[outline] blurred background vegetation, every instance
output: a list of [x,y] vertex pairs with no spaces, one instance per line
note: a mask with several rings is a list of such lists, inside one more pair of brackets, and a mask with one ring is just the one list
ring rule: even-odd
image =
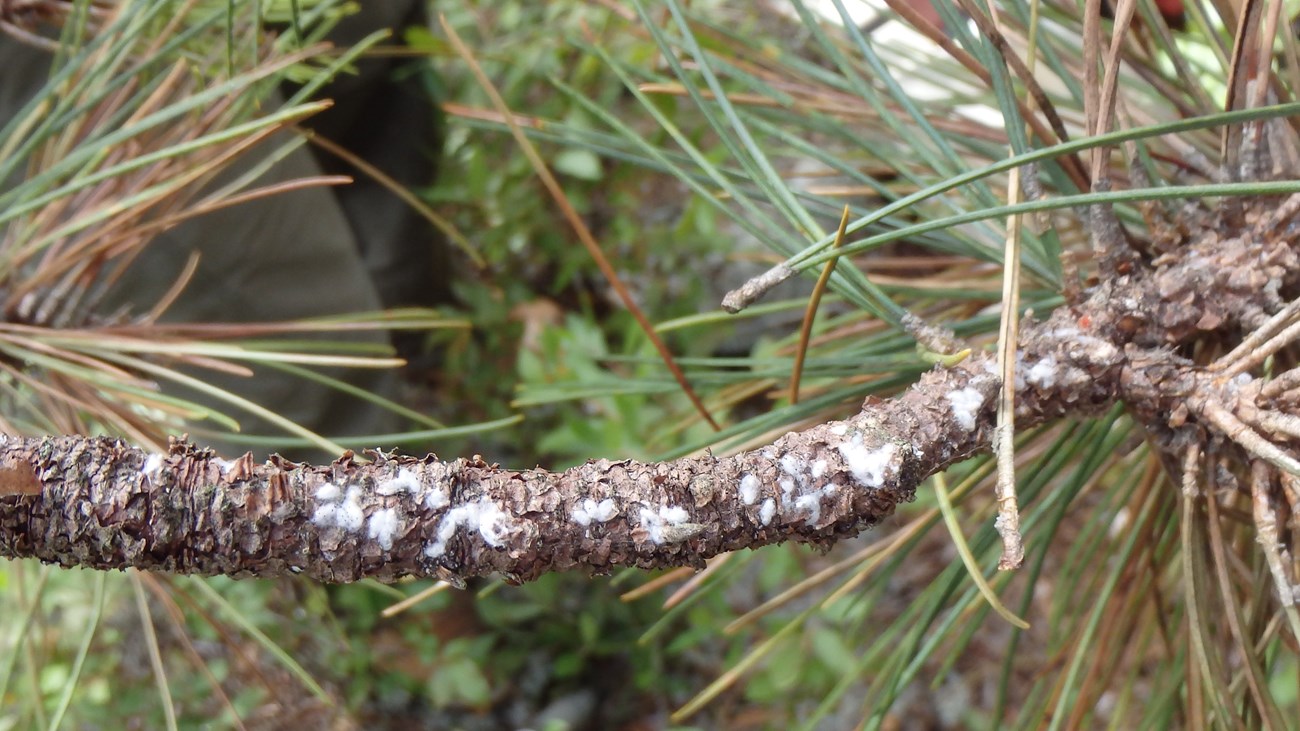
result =
[[[446,114],[416,138],[387,141],[437,160],[437,178],[409,186],[434,222],[424,232],[444,275],[429,309],[403,311],[397,348],[407,361],[393,400],[406,406],[406,435],[323,435],[265,419],[276,434],[220,437],[256,450],[375,445],[558,469],[590,458],[658,458],[759,445],[788,430],[854,412],[865,396],[894,394],[932,364],[897,326],[904,307],[985,345],[996,339],[1008,201],[1004,171],[944,188],[957,175],[1060,142],[1035,103],[988,37],[945,0],[931,9],[965,66],[921,35],[904,33],[885,7],[809,7],[796,2],[451,2],[434,3],[435,16],[362,44],[361,57],[399,59],[388,73],[422,89]],[[91,574],[9,562],[0,578],[0,728],[448,728],[475,729],[1212,727],[1300,717],[1295,639],[1282,622],[1247,520],[1230,524],[1215,548],[1235,563],[1222,582],[1205,561],[1181,562],[1177,496],[1129,419],[1117,410],[1099,419],[1028,430],[1017,442],[1028,559],[1021,572],[998,574],[988,457],[958,465],[886,525],[826,552],[787,546],[716,558],[704,572],[549,577],[522,588],[486,580],[461,593],[431,581],[327,587],[304,582]],[[326,351],[281,331],[271,340],[137,322],[129,315],[34,323],[5,331],[5,361],[59,376],[58,386],[84,398],[88,385],[120,397],[110,405],[52,398],[7,365],[4,418],[13,434],[82,429],[162,445],[168,433],[220,434],[242,418],[225,414],[221,396],[170,402],[135,379],[162,380],[279,353],[296,375],[389,355],[370,346]],[[1123,127],[1166,124],[1222,111],[1229,4],[1189,4],[1188,29],[1178,32],[1146,1],[1126,46],[1120,112]],[[266,3],[194,5],[189,19],[204,32],[166,52],[193,59],[196,88],[291,56],[328,32],[340,4]],[[1023,230],[1021,306],[1042,313],[1061,303],[1061,288],[1088,275],[1086,230],[1067,197],[1085,192],[1068,155],[1038,161],[1045,207]],[[1022,55],[1030,47],[1060,127],[1083,137],[1081,8],[1068,1],[999,3],[998,25]],[[70,232],[14,208],[42,197],[89,205],[32,172],[72,154],[52,131],[41,139],[15,118],[2,159],[30,172],[7,193],[6,251],[47,251]],[[1139,138],[1116,185],[1205,183],[1218,153],[1217,131]],[[807,337],[799,336],[820,263],[738,317],[718,311],[722,293],[792,254],[810,262],[831,247],[845,205],[853,224]],[[354,58],[317,50],[230,90],[246,104],[213,128],[272,116],[266,86],[319,82]],[[618,274],[627,301],[592,259],[471,67],[479,64]],[[1119,190],[1117,212],[1134,230],[1146,231],[1151,211]],[[986,578],[1027,630],[996,614],[973,576]],[[48,4],[89,28],[103,4]],[[94,151],[123,141],[91,136],[75,181],[94,175]],[[1209,618],[1231,609],[1247,620],[1245,641]],[[7,281],[31,276],[33,256],[5,258]],[[123,46],[177,32],[158,17]],[[143,254],[157,211],[131,223]],[[55,268],[43,258],[45,281],[65,282],[78,259]],[[245,42],[266,20],[280,48]],[[700,398],[694,406],[672,370],[678,367]],[[347,322],[390,327],[395,318],[358,317]],[[198,163],[163,143],[181,170]],[[629,310],[629,299],[655,327],[647,332]],[[655,336],[674,354],[672,367],[656,351]],[[23,139],[47,153],[19,156]],[[932,195],[887,207],[933,185]]]

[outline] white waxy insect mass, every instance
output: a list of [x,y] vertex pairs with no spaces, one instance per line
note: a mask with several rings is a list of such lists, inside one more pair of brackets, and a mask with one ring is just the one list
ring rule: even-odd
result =
[[360,489],[355,486],[348,487],[345,498],[340,487],[332,483],[325,483],[319,487],[315,493],[315,497],[319,504],[312,517],[312,522],[319,527],[324,528],[336,527],[349,532],[358,532],[364,527],[365,515],[360,503]]
[[966,387],[950,393],[945,396],[949,402],[955,419],[960,427],[968,432],[976,429],[978,411],[984,405],[985,397],[975,388]]
[[164,463],[162,455],[158,454],[149,454],[145,460],[141,470],[141,475],[152,482],[157,482],[161,476],[161,473]]
[[585,527],[595,523],[604,523],[613,518],[617,513],[616,505],[612,499],[606,498],[598,502],[590,498],[585,498],[582,502],[572,513],[574,522]]
[[667,542],[678,542],[696,531],[673,530],[688,525],[690,515],[685,509],[679,506],[664,506],[655,510],[648,508],[641,508],[639,514],[641,524],[648,534],[651,541],[658,545]]
[[405,492],[414,495],[419,494],[422,486],[420,481],[410,469],[402,468],[395,476],[377,486],[376,493],[382,496],[390,496],[400,494]]
[[331,483],[326,483],[317,489],[315,496],[316,500],[322,502],[336,502],[342,497],[342,493],[339,487]]
[[358,532],[364,527],[365,515],[360,503],[360,489],[355,486],[349,486],[345,500],[339,507],[336,519],[337,526],[348,532]]
[[437,529],[435,540],[427,544],[424,550],[425,555],[431,558],[438,558],[445,554],[448,543],[460,527],[464,527],[470,532],[477,532],[486,544],[495,548],[501,547],[514,529],[511,517],[494,502],[486,497],[482,497],[477,502],[464,504],[451,509],[442,518]]
[[898,448],[894,443],[887,443],[874,450],[867,449],[863,444],[862,434],[855,435],[851,441],[839,444],[837,448],[854,478],[860,485],[870,488],[880,487],[884,482],[887,470],[894,466],[893,461]]
[[387,551],[392,549],[396,534],[400,528],[400,519],[395,509],[385,508],[376,511],[370,518],[368,528],[368,537],[376,542],[383,550]]

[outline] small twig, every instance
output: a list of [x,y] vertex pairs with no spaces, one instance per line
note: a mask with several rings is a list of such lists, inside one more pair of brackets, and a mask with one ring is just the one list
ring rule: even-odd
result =
[[1284,395],[1289,391],[1300,386],[1300,368],[1294,368],[1279,375],[1261,386],[1259,396],[1260,400],[1270,400],[1278,398]]
[[1248,419],[1244,414],[1243,421],[1247,421],[1252,425],[1263,430],[1292,437],[1300,438],[1300,417],[1271,410],[1260,410],[1250,414]]
[[1184,454],[1182,466],[1181,487],[1184,497],[1189,500],[1197,496],[1200,492],[1199,477],[1199,465],[1201,453],[1201,448],[1199,442],[1194,442],[1187,447]]
[[1241,421],[1216,400],[1206,398],[1197,408],[1199,413],[1229,439],[1256,456],[1294,475],[1300,476],[1300,462],[1269,441],[1249,426]]
[[1300,300],[1295,300],[1244,339],[1241,344],[1209,366],[1208,370],[1229,377],[1245,372],[1259,365],[1270,356],[1293,342],[1300,333]]
[[1206,499],[1207,513],[1208,544],[1212,560],[1213,576],[1223,602],[1223,610],[1220,614],[1228,630],[1228,635],[1239,649],[1241,662],[1249,696],[1253,701],[1263,723],[1262,727],[1270,731],[1283,729],[1287,725],[1277,715],[1275,710],[1271,711],[1266,700],[1265,679],[1258,655],[1252,652],[1252,642],[1243,628],[1245,624],[1239,601],[1234,601],[1228,566],[1228,558],[1223,531],[1218,499],[1212,494]]
[[[1018,569],[1024,561],[1024,547],[1021,532],[1021,510],[1015,494],[1015,358],[1021,330],[1021,216],[1010,216],[1006,222],[1006,241],[1002,251],[1002,312],[997,334],[997,370],[1002,379],[1002,388],[998,390],[997,422],[993,431],[993,449],[997,456],[997,518],[993,524],[1002,538],[1002,557],[997,565],[999,571]],[[1021,168],[1011,168],[1006,185],[1006,203],[1013,206],[1021,201]],[[1035,43],[1037,29],[1035,25],[1031,30],[1029,77],[1033,76],[1037,50]],[[994,34],[1000,36],[1001,26],[996,4],[990,4]],[[1028,178],[1036,184],[1035,170],[1030,169]]]
[[1300,321],[1296,321],[1272,338],[1227,367],[1222,369],[1223,376],[1230,377],[1244,373],[1263,364],[1272,355],[1295,342],[1297,337],[1300,337]]
[[929,353],[945,357],[938,358],[928,357],[923,353],[922,358],[946,365],[952,365],[948,357],[962,359],[971,352],[971,347],[963,340],[959,338],[950,329],[928,323],[920,317],[909,311],[903,314],[900,323],[904,330],[916,340],[919,346]]
[[[1109,275],[1120,273],[1126,263],[1130,265],[1137,260],[1136,253],[1129,245],[1124,229],[1110,204],[1099,203],[1088,206],[1088,227],[1094,258],[1103,271]],[[1096,179],[1092,185],[1092,192],[1097,193],[1109,192],[1111,187],[1109,179]]]
[[[996,498],[998,515],[994,525],[1003,541],[1003,553],[998,566],[1000,570],[1016,570],[1024,561],[1023,539],[1019,530],[1019,514],[1016,487],[1014,442],[1016,390],[1016,352],[1019,339],[1019,305],[1021,234],[1019,215],[1011,215],[1008,220],[1003,259],[1002,308],[997,349],[998,371],[1002,380],[997,408],[993,445],[997,460]],[[1012,168],[1009,173],[1008,188],[1008,205],[1016,205],[1021,198],[1020,168]]]
[[1291,525],[1300,532],[1300,480],[1293,476],[1288,474],[1281,474],[1280,479],[1283,490],[1283,495],[1289,505],[1290,513],[1292,517]]
[[1297,609],[1297,586],[1289,576],[1282,554],[1284,548],[1280,540],[1276,514],[1268,494],[1272,471],[1265,463],[1256,461],[1252,464],[1251,491],[1257,541],[1260,545],[1276,587],[1281,605],[1296,641],[1300,641],[1300,613]]
[[1280,228],[1290,223],[1300,212],[1300,194],[1291,194],[1285,201],[1276,208],[1259,224],[1255,228],[1257,235],[1274,233]]
[[[1264,4],[1258,0],[1244,0],[1237,9],[1237,24],[1227,84],[1227,94],[1224,107],[1228,110],[1242,109],[1250,105],[1247,97],[1248,83],[1255,75],[1260,56],[1259,28]],[[1242,169],[1241,165],[1242,141],[1246,124],[1234,124],[1223,127],[1220,143],[1220,157],[1227,172],[1235,180],[1241,179]],[[1225,199],[1224,210],[1229,221],[1240,221],[1241,201]],[[1271,53],[1272,43],[1271,38],[1268,47]]]
[[795,270],[783,262],[775,266],[764,273],[749,280],[740,287],[727,293],[722,300],[722,308],[732,314],[740,312],[764,295],[770,290],[797,274]]
[[[1121,0],[1116,8],[1111,40],[1103,62],[1104,77],[1097,79],[1097,65],[1102,45],[1100,26],[1100,0],[1086,0],[1084,34],[1085,88],[1089,90],[1085,99],[1088,134],[1101,135],[1111,130],[1116,113],[1116,93],[1121,51],[1136,5],[1135,0]],[[1136,262],[1137,253],[1130,244],[1121,223],[1110,205],[1096,204],[1089,208],[1089,227],[1095,259],[1104,274],[1113,275]],[[1090,172],[1092,192],[1106,192],[1112,189],[1110,173],[1110,149],[1104,146],[1092,148]]]

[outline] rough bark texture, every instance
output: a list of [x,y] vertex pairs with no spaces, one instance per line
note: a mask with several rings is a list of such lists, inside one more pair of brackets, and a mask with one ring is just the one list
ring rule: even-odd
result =
[[[405,575],[435,575],[451,580],[498,571],[518,581],[577,566],[600,572],[616,566],[657,567],[699,563],[717,553],[792,539],[826,543],[854,533],[890,514],[927,475],[973,453],[987,442],[986,409],[998,381],[986,372],[958,369],[933,372],[904,397],[872,406],[852,419],[786,435],[768,447],[726,458],[692,457],[660,464],[599,460],[559,473],[507,470],[476,459],[390,458],[378,452],[367,465],[345,456],[326,468],[274,460],[259,465],[246,458],[230,462],[178,440],[164,459],[111,440],[69,437],[6,441],[2,454],[15,464],[31,464],[40,486],[39,494],[0,497],[0,554],[103,569],[124,567],[232,576],[303,573],[324,581],[345,582],[368,576],[387,581]],[[941,396],[946,393],[966,394],[957,407]]]
[[[767,447],[729,457],[701,456],[659,464],[597,460],[561,473],[506,470],[477,458],[446,461],[375,455],[364,465],[348,455],[323,468],[277,460],[255,465],[248,457],[230,463],[178,440],[167,457],[146,454],[114,440],[71,437],[7,440],[0,445],[0,555],[74,566],[245,576],[303,573],[323,581],[391,580],[404,575],[435,576],[453,582],[497,571],[515,581],[576,567],[600,573],[617,566],[660,567],[699,564],[717,553],[791,540],[826,544],[881,521],[930,475],[989,446],[997,381],[991,359],[981,353],[952,368],[932,370],[896,399],[869,399],[855,417],[786,435]],[[1211,430],[1219,411],[1244,413],[1259,407],[1250,377],[1223,378],[1176,355],[1177,346],[1209,337],[1234,341],[1293,297],[1299,269],[1287,229],[1293,206],[1258,200],[1251,232],[1225,236],[1226,225],[1208,214],[1195,236],[1177,243],[1176,254],[1132,266],[1042,322],[1027,322],[1021,333],[1017,423],[1022,427],[1068,415],[1085,415],[1123,399],[1167,453]]]
[[[692,457],[660,464],[599,460],[559,473],[502,469],[478,459],[446,461],[375,455],[363,465],[347,456],[324,468],[273,459],[256,465],[248,457],[230,462],[178,440],[167,457],[152,456],[115,440],[65,437],[5,441],[0,453],[8,465],[28,465],[39,486],[0,497],[0,555],[103,569],[132,567],[175,572],[243,576],[301,573],[332,582],[433,575],[457,583],[467,577],[496,572],[524,581],[546,572],[581,567],[598,572],[617,566],[657,567],[698,564],[717,553],[790,540],[828,543],[881,521],[927,476],[988,446],[997,380],[983,355],[951,369],[935,369],[895,400],[870,399],[856,417],[785,435],[770,446],[729,457]],[[1086,336],[1038,338],[1056,349],[1034,361],[1055,363],[1050,371],[1032,372],[1022,391],[1023,424],[1071,412],[1089,411],[1115,401],[1115,380],[1095,377],[1119,356],[1113,345]]]

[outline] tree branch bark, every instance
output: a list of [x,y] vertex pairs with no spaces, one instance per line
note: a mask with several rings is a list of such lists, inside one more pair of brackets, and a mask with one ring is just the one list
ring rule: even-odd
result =
[[[856,417],[787,434],[769,446],[730,457],[696,456],[663,463],[598,460],[558,473],[507,470],[475,458],[445,461],[373,454],[365,465],[346,455],[329,466],[300,465],[275,458],[256,465],[249,456],[230,462],[180,440],[173,442],[169,456],[151,455],[109,438],[8,439],[0,447],[0,462],[33,476],[33,485],[0,498],[0,555],[100,569],[134,568],[213,575],[250,576],[302,573],[323,581],[348,582],[367,577],[388,581],[405,575],[435,576],[455,583],[494,571],[521,582],[551,571],[581,568],[600,573],[617,566],[658,567],[699,564],[718,553],[791,540],[825,544],[856,533],[890,515],[926,477],[989,446],[996,380],[988,358],[979,356],[955,368],[932,371],[895,400],[870,399]],[[1082,371],[1055,370],[1050,391],[1026,384],[1028,403],[1098,406],[1114,400]]]
[[[459,585],[467,578],[497,572],[521,582],[551,571],[699,565],[715,554],[790,540],[826,544],[880,522],[934,473],[989,447],[998,382],[991,358],[981,353],[953,367],[933,370],[895,399],[870,398],[853,418],[787,434],[767,447],[729,457],[696,456],[663,463],[599,460],[559,473],[507,470],[477,458],[443,461],[376,454],[364,465],[348,454],[328,466],[302,465],[275,458],[256,465],[248,455],[232,462],[178,440],[164,458],[103,438],[8,439],[0,443],[0,555],[96,569],[138,569],[243,577],[302,573],[327,583],[431,575]],[[1222,378],[1173,354],[1172,347],[1210,333],[1236,333],[1259,324],[1296,289],[1296,256],[1287,240],[1253,233],[1229,239],[1214,220],[1176,254],[1094,286],[1083,301],[1057,309],[1045,322],[1026,322],[1021,332],[1017,422],[1022,428],[1064,416],[1090,414],[1122,400],[1171,455],[1179,442],[1215,428],[1216,406],[1252,415],[1259,389],[1243,389],[1242,378]]]

